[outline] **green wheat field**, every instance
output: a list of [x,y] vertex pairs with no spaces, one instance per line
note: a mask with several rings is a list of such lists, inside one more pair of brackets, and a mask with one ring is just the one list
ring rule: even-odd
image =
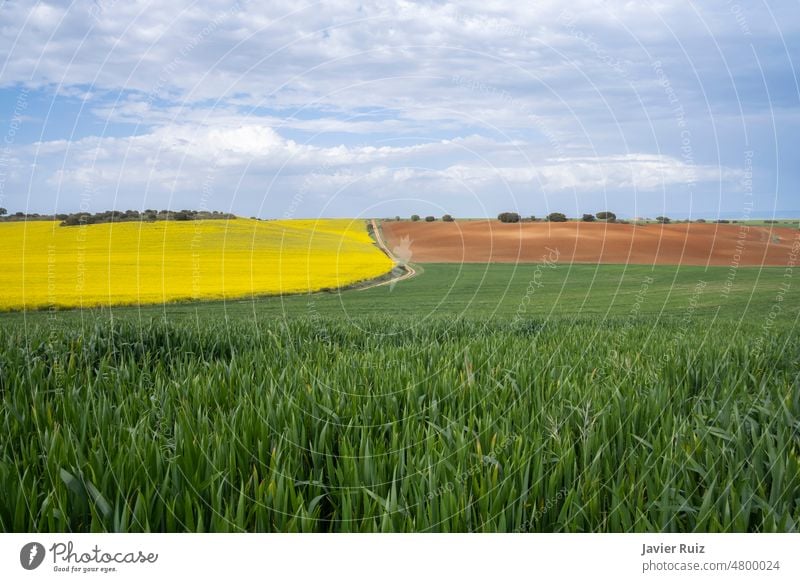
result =
[[800,514],[800,286],[781,269],[539,265],[424,265],[421,275],[392,287],[244,301],[93,310],[0,314],[0,491],[0,530],[52,532],[302,531],[307,532],[748,532],[797,531]]

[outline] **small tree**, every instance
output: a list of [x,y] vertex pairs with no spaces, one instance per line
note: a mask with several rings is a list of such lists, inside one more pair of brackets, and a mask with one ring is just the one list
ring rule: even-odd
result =
[[587,222],[593,222],[596,220],[594,215],[592,214],[583,214],[582,219],[582,221]]
[[696,220],[697,223],[706,223],[706,220],[701,218]]
[[433,216],[429,216],[431,215],[427,216],[426,215],[425,220],[427,222],[433,222],[437,219]]
[[662,224],[667,224],[671,222],[670,218],[665,216],[656,216],[656,221]]
[[603,211],[596,214],[596,218],[600,220],[604,220],[610,222],[614,222],[617,217],[613,212],[607,211]]
[[412,214],[414,215],[411,215],[411,221],[413,221],[415,222],[420,220],[420,216],[416,214]]
[[568,217],[563,213],[558,212],[555,212],[548,214],[547,219],[548,222],[566,222]]
[[449,214],[446,214],[442,216],[442,221],[447,222],[454,222],[454,218]]
[[503,212],[498,215],[498,221],[505,223],[518,223],[520,220],[520,215],[515,212]]
[[5,208],[0,207],[0,216],[5,216],[7,213],[7,209]]

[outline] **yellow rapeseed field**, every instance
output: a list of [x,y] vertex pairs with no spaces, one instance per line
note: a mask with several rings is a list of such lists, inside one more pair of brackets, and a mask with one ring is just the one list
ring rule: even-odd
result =
[[236,219],[187,221],[129,222],[63,227],[57,222],[39,221],[0,223],[0,238],[4,251],[3,266],[0,270],[0,309],[63,307],[158,303],[185,300],[239,298],[255,295],[304,292],[339,287],[380,276],[391,270],[393,263],[372,242],[363,221],[345,219],[265,221]]

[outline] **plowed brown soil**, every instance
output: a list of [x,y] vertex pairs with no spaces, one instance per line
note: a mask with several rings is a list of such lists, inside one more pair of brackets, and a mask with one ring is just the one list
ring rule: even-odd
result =
[[432,222],[389,221],[381,223],[387,247],[405,249],[412,262],[539,262],[556,258],[561,262],[632,264],[662,264],[739,266],[784,266],[798,260],[800,245],[800,232],[790,228],[771,228],[731,224],[705,224],[687,223],[664,225],[655,224],[643,225],[572,222],[562,223],[526,223],[508,224],[487,220],[446,222]]

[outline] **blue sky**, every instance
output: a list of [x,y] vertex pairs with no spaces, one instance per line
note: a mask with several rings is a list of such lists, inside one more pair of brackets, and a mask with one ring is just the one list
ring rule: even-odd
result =
[[800,216],[800,88],[796,71],[800,62],[800,7],[793,1],[744,3],[722,0],[699,2],[434,2],[180,2],[90,0],[71,2],[1,2],[0,13],[0,205],[10,210],[45,213],[135,208],[205,208],[263,217],[376,216],[447,213],[464,217],[491,216],[508,209],[539,216],[557,210],[572,215],[609,209],[625,216],[728,217]]

